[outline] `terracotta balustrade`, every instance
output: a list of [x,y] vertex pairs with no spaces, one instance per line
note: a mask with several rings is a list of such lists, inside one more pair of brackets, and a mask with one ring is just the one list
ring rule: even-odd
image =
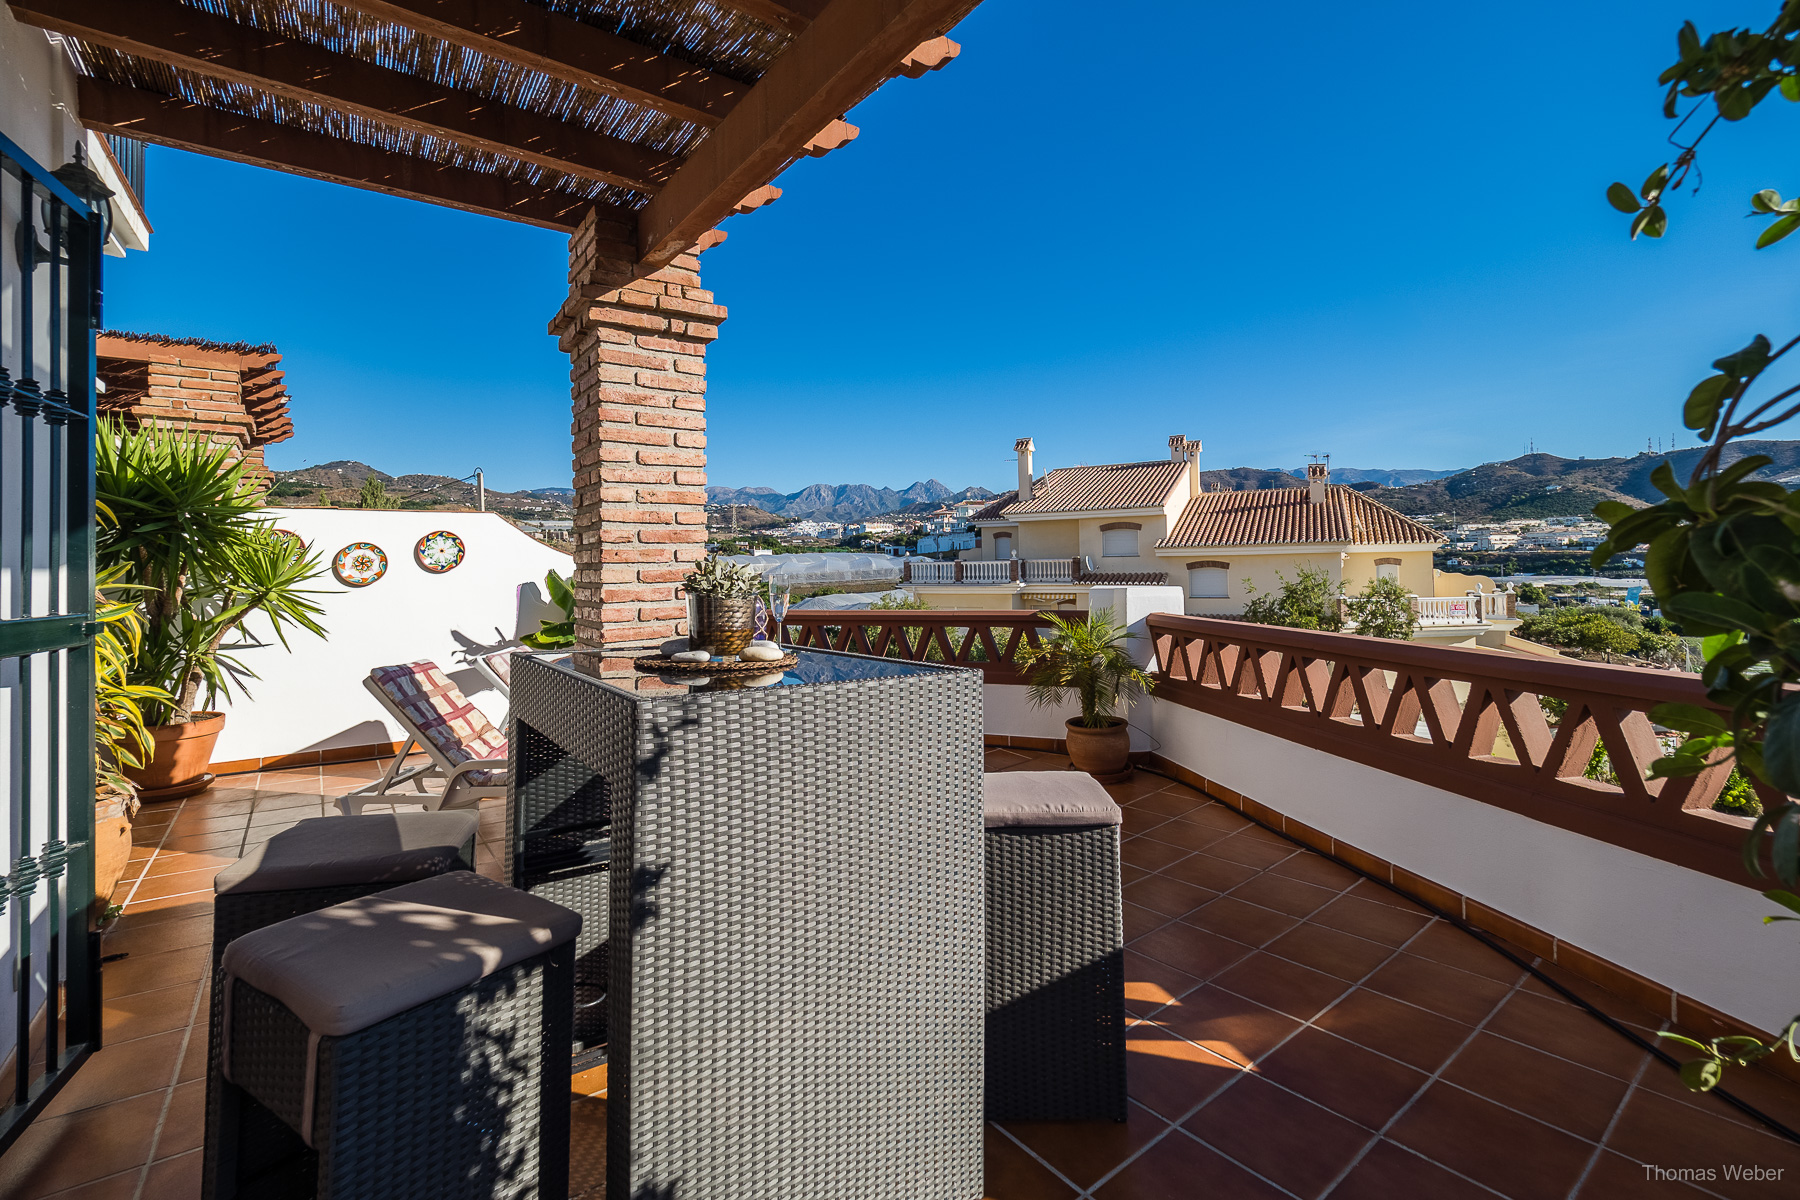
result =
[[[1449,648],[1175,615],[1148,618],[1163,679],[1158,698],[1733,882],[1757,885],[1740,862],[1748,820],[1711,810],[1730,770],[1724,763],[1682,779],[1646,780],[1646,769],[1664,750],[1647,712],[1664,701],[1706,705],[1705,690],[1695,675],[1472,649]],[[1596,745],[1605,747],[1617,784],[1585,778]],[[1564,702],[1562,718],[1552,723],[1539,698]]]
[[[1050,628],[1044,614],[1034,610],[793,610],[785,615],[782,641],[793,646],[839,650],[882,657],[965,666],[981,670],[989,683],[1025,683],[1015,657],[1022,646],[1041,644],[1041,632]],[[1086,618],[1086,611],[1057,610],[1058,617]]]

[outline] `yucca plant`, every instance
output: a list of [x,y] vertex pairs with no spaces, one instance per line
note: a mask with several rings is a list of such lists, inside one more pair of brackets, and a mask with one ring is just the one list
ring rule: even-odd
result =
[[96,559],[104,578],[136,592],[143,611],[143,631],[132,656],[131,673],[145,686],[160,688],[168,698],[150,699],[143,711],[150,725],[190,722],[199,702],[210,705],[256,675],[228,652],[257,642],[226,642],[252,617],[260,613],[285,649],[290,628],[325,636],[316,618],[324,611],[309,597],[323,593],[302,586],[325,571],[318,558],[262,522],[259,485],[227,450],[175,429],[130,429],[104,422],[96,435],[96,499],[112,513],[112,521],[97,532]]
[[[135,810],[135,787],[123,773],[122,767],[141,768],[154,747],[141,707],[146,704],[168,704],[174,699],[163,688],[129,682],[130,666],[141,645],[144,623],[135,595],[139,588],[120,582],[127,568],[120,564],[99,573],[95,583],[95,673],[94,726],[97,794],[102,797],[124,798],[128,815]],[[113,516],[104,504],[96,504],[96,522],[101,529],[113,524]]]
[[1034,707],[1055,706],[1071,691],[1077,695],[1081,710],[1079,722],[1085,728],[1096,729],[1111,726],[1124,702],[1154,689],[1155,679],[1137,665],[1124,646],[1136,636],[1113,622],[1110,609],[1100,609],[1082,620],[1044,613],[1054,632],[1037,645],[1022,647],[1017,654],[1018,663],[1030,679],[1029,698]]

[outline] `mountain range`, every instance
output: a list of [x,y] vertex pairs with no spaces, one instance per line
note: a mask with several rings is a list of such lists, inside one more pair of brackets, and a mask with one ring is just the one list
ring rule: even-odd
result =
[[[1540,452],[1487,464],[1443,477],[1399,487],[1353,483],[1372,498],[1409,515],[1447,513],[1461,520],[1529,518],[1588,515],[1599,501],[1612,500],[1641,505],[1661,501],[1662,495],[1649,480],[1652,472],[1666,460],[1672,465],[1678,481],[1685,482],[1704,449],[1692,448],[1665,454],[1641,453],[1631,457],[1572,460]],[[1754,476],[1793,485],[1800,481],[1800,441],[1752,441],[1733,443],[1722,456],[1725,465],[1751,455],[1767,455],[1775,461]],[[1342,482],[1338,471],[1332,470],[1333,482]]]
[[[356,506],[360,501],[360,492],[367,478],[379,479],[396,506],[417,509],[457,508],[474,509],[477,505],[476,489],[471,481],[430,474],[390,475],[357,460],[339,460],[295,470],[274,472],[270,501],[318,505]],[[527,520],[566,519],[572,515],[573,488],[548,487],[515,492],[486,489],[486,508],[510,517]]]
[[767,487],[731,488],[710,485],[706,490],[709,505],[750,506],[794,520],[809,518],[839,521],[852,521],[901,512],[928,511],[950,501],[989,498],[995,493],[976,487],[953,491],[936,478],[915,483],[904,489],[878,488],[865,484],[815,484],[786,495]]

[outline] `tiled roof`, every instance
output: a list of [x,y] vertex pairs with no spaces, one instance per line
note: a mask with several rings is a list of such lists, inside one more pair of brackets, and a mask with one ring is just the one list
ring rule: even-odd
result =
[[[1147,462],[1073,467],[1052,470],[1034,484],[1034,493],[1029,502],[1004,508],[1004,515],[1073,513],[1159,506],[1188,467],[1184,461],[1160,460]],[[998,502],[983,510],[982,517],[997,507]]]
[[974,513],[969,519],[973,521],[994,520],[1001,518],[1003,512],[1017,497],[1016,489],[995,497],[985,506]]
[[1170,534],[1157,544],[1161,548],[1317,543],[1381,544],[1394,543],[1434,544],[1446,540],[1426,526],[1344,485],[1328,485],[1326,500],[1319,504],[1311,503],[1307,487],[1204,493],[1189,502]]

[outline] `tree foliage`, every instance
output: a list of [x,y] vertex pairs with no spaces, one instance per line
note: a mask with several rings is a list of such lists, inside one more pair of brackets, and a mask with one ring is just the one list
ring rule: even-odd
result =
[[1240,619],[1253,623],[1334,632],[1343,630],[1344,618],[1339,601],[1344,589],[1342,582],[1333,582],[1325,569],[1303,564],[1292,581],[1278,572],[1279,587],[1275,591],[1260,592],[1250,580],[1245,580],[1245,591],[1252,596]]
[[1351,614],[1354,619],[1354,633],[1395,640],[1411,640],[1420,620],[1412,602],[1412,596],[1398,580],[1377,577],[1369,582],[1356,599]]

